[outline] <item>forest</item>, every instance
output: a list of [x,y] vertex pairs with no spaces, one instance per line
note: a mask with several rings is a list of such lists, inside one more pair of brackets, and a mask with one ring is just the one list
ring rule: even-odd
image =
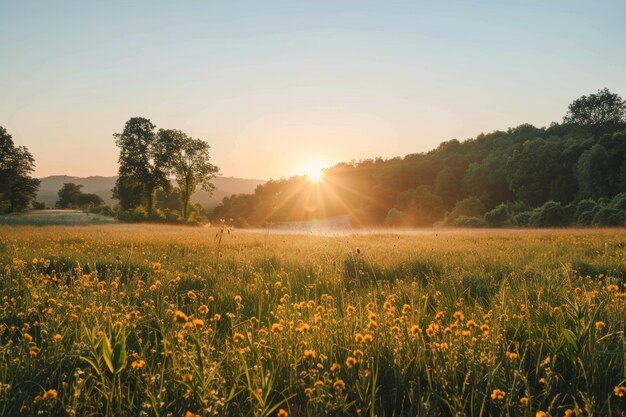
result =
[[571,103],[562,122],[541,128],[526,124],[500,131],[482,134],[464,141],[453,139],[442,143],[434,150],[388,159],[377,158],[338,164],[324,171],[323,179],[317,182],[302,176],[276,180],[258,186],[253,194],[237,195],[224,198],[213,214],[214,218],[232,219],[236,226],[263,226],[275,223],[320,219],[347,215],[354,226],[420,227],[438,225],[481,227],[519,226],[554,227],[573,225],[623,226],[626,215],[626,108],[624,99],[604,88],[596,93],[580,97]]

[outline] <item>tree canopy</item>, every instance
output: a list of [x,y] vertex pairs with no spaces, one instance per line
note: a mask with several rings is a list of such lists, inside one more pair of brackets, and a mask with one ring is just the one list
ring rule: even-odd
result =
[[600,207],[589,213],[581,213],[581,222],[592,224],[615,222],[619,217],[600,208],[613,209],[611,201],[626,190],[626,121],[624,117],[624,101],[617,95],[601,89],[598,93],[576,99],[569,107],[564,123],[541,128],[526,124],[503,131],[493,131],[464,141],[452,140],[443,143],[432,151],[388,159],[379,158],[339,164],[326,170],[323,180],[317,185],[301,177],[273,180],[258,187],[253,195],[228,196],[214,211],[214,218],[233,219],[239,223],[259,226],[271,222],[299,221],[316,217],[349,216],[355,225],[391,225],[424,226],[436,223],[472,225],[542,225],[555,224],[555,213],[560,213],[574,223],[578,222],[575,212],[580,201],[591,198]]
[[7,132],[5,128],[0,126],[0,213],[21,211],[29,207],[36,195],[39,185],[39,180],[31,177],[34,167],[34,158],[25,146],[15,146],[11,135]]

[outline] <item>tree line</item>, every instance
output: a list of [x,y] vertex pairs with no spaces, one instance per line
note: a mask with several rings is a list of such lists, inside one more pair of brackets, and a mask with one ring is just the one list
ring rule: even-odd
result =
[[389,159],[378,158],[339,164],[325,170],[323,182],[315,183],[302,177],[274,180],[257,187],[254,194],[226,197],[213,213],[216,218],[233,219],[236,224],[260,226],[270,223],[308,220],[343,215],[349,216],[353,224],[361,226],[383,225],[408,227],[438,224],[461,226],[508,226],[623,225],[626,215],[626,154],[626,102],[618,95],[604,89],[574,100],[570,105],[562,121],[540,129],[527,123],[504,131],[496,131],[463,141],[454,139],[441,143],[435,150]]
[[[65,183],[58,193],[59,198],[55,206],[62,209],[79,209],[107,215],[114,215],[125,221],[157,221],[181,223],[199,223],[205,219],[202,207],[192,204],[192,197],[198,186],[211,193],[215,188],[211,181],[220,168],[210,163],[209,145],[204,140],[192,138],[180,130],[170,129],[158,129],[148,118],[134,117],[127,121],[122,132],[113,134],[120,151],[118,179],[112,193],[119,204],[110,209],[98,195],[83,192],[81,184]],[[15,146],[11,136],[4,128],[0,127],[0,214],[23,211],[31,206],[41,209],[45,205],[35,201],[40,181],[31,176],[35,166],[33,157],[25,146]],[[176,187],[172,186],[172,178],[176,183]]]

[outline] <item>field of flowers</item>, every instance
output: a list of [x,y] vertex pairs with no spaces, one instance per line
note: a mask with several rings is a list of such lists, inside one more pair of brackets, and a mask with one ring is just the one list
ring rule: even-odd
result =
[[109,225],[81,227],[0,226],[0,415],[107,416],[328,416],[626,416],[626,230],[504,231],[439,231],[418,235],[311,236],[258,233],[220,228],[195,228],[141,225]]

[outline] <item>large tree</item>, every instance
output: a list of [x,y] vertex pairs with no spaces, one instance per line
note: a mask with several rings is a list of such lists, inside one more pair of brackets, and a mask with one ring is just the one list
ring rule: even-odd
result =
[[600,90],[595,94],[591,94],[587,96],[583,96],[575,100],[569,105],[567,114],[564,118],[564,123],[578,125],[589,128],[594,130],[605,127],[612,127],[620,124],[626,122],[626,102],[617,94],[610,92],[607,88]]
[[4,128],[0,126],[0,212],[5,211],[13,212],[22,210],[28,208],[37,193],[40,181],[31,177],[34,167],[34,159],[26,147],[22,146],[15,146],[11,136]]
[[127,195],[126,191],[141,187],[143,196],[146,202],[148,217],[152,217],[156,190],[161,187],[168,190],[171,185],[167,175],[170,164],[170,155],[174,150],[171,143],[166,142],[167,137],[155,133],[155,126],[148,118],[134,117],[127,121],[122,133],[113,134],[120,149],[119,164],[119,176],[114,193],[120,200],[120,206],[131,208],[127,201],[122,201]]
[[160,142],[172,144],[174,150],[170,155],[170,159],[169,164],[175,176],[180,191],[180,195],[183,211],[183,218],[187,219],[189,215],[189,207],[192,196],[198,186],[207,192],[211,193],[215,188],[211,181],[219,171],[218,167],[210,163],[209,145],[201,139],[193,139],[180,130],[167,130],[161,129],[158,134]]

